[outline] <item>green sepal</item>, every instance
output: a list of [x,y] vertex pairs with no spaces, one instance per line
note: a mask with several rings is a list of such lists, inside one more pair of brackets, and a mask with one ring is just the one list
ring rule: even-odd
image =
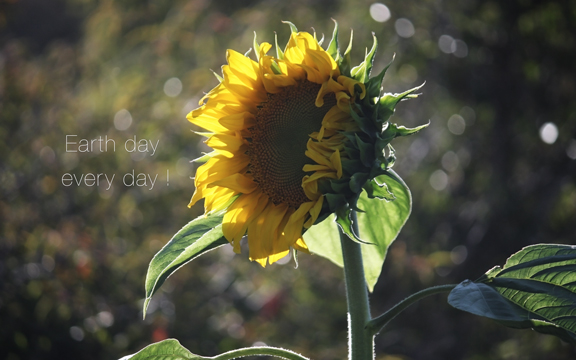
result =
[[377,39],[373,32],[373,41],[374,39],[373,45],[370,51],[366,54],[363,62],[359,65],[351,69],[351,76],[356,80],[362,83],[368,82],[371,70],[373,65],[374,59],[375,54],[378,46]]
[[366,99],[380,98],[379,97],[381,91],[382,83],[383,79],[387,71],[393,62],[395,58],[395,53],[392,59],[388,65],[384,67],[384,69],[376,76],[369,79],[365,86],[366,88],[366,95]]
[[402,93],[395,94],[389,93],[384,94],[380,99],[377,105],[379,118],[381,122],[387,121],[390,116],[394,113],[394,109],[398,102],[406,98],[414,98],[419,95],[413,93],[423,87],[425,84],[424,82],[423,84],[414,88],[408,90]]
[[400,126],[394,123],[387,122],[384,130],[381,136],[382,141],[388,143],[397,137],[404,136],[408,136],[416,133],[430,125],[430,122],[413,128],[408,128],[404,126]]
[[334,21],[335,25],[331,41],[330,42],[326,51],[327,51],[330,56],[334,59],[334,61],[338,63],[341,59],[340,53],[339,53],[338,32],[338,24],[336,20],[332,19]]
[[355,225],[352,220],[352,210],[349,206],[345,206],[339,208],[336,212],[336,222],[344,234],[345,234],[352,240],[359,243],[364,244],[369,244],[361,239],[358,234],[356,234],[353,228]]
[[254,32],[253,46],[255,53],[256,59],[259,60],[260,56],[260,46],[257,41],[257,34],[255,30]]
[[213,70],[211,69],[210,69],[215,76],[221,84],[222,82],[223,81],[224,81],[223,77],[221,76]]
[[298,33],[298,29],[297,28],[292,22],[288,21],[282,21],[282,23],[288,24],[290,27],[292,33]]
[[299,265],[298,256],[298,250],[297,250],[293,248],[292,251],[292,257],[294,261],[294,268],[297,269],[298,269]]
[[275,45],[276,49],[277,59],[283,60],[284,58],[284,53],[281,48],[280,48],[278,44],[278,39],[276,31],[275,33]]
[[349,180],[345,178],[341,178],[343,179],[334,180],[330,181],[330,184],[331,190],[338,194],[344,194],[349,188]]
[[[346,154],[351,158],[349,159],[354,159],[354,160],[353,161],[357,162],[355,159],[356,159],[358,159],[360,155],[360,152],[355,142],[355,138],[353,144],[351,140],[349,144],[346,144],[351,146],[344,146],[344,150]],[[341,161],[345,161],[343,158]]]
[[275,61],[272,61],[270,62],[272,71],[277,75],[281,75],[282,74],[281,70],[279,66]]
[[355,211],[358,213],[365,213],[365,210],[362,209],[358,207],[358,201],[362,192],[360,190],[359,192],[355,194],[349,202],[349,205],[350,209]]
[[360,128],[363,132],[367,134],[373,138],[377,134],[377,130],[376,126],[373,121],[368,118],[362,117],[355,111],[355,107],[358,111],[362,111],[362,107],[357,104],[350,104],[351,109],[350,114],[355,122]]
[[359,193],[361,192],[363,188],[365,183],[367,182],[369,178],[369,174],[367,173],[354,173],[350,178],[349,184],[350,190],[354,193]]
[[205,163],[209,160],[214,156],[218,154],[217,153],[216,151],[214,151],[207,153],[203,153],[203,155],[195,159],[191,160],[191,162],[198,163]]
[[251,48],[249,48],[244,54],[245,57],[250,57],[248,56],[252,53],[253,49]]
[[342,133],[347,139],[354,148],[357,148],[358,146],[356,140],[356,133],[355,131],[352,131],[348,132],[342,132]]
[[328,204],[328,205],[330,212],[336,212],[337,209],[347,206],[348,201],[347,203],[346,197],[342,194],[338,193],[339,194],[327,193],[324,196]]
[[387,158],[385,155],[384,159],[385,167],[387,169],[392,168],[395,163],[396,159],[395,152],[396,152],[392,145],[390,144],[387,145],[388,149],[388,154]]
[[364,188],[369,199],[377,199],[389,201],[394,201],[397,197],[388,189],[388,185],[386,183],[380,184],[375,180],[377,179],[373,179],[370,181],[365,183]]
[[209,138],[215,134],[211,132],[203,132],[193,131],[195,134],[203,137]]
[[353,30],[351,30],[351,32],[349,44],[345,52],[340,64],[340,73],[345,76],[350,77],[351,77],[351,58],[350,54],[352,49],[353,37]]
[[[317,39],[317,41],[320,46],[322,45],[325,39],[325,35],[323,34],[322,33],[322,38],[318,41]],[[314,30],[314,38],[316,41],[316,33]]]
[[343,169],[346,174],[353,174],[359,172],[365,171],[365,167],[359,162],[355,160],[345,159],[341,159]]
[[370,168],[374,162],[375,158],[374,153],[374,148],[373,144],[366,142],[362,141],[358,135],[356,133],[356,140],[358,147],[360,151],[360,159],[364,166]]

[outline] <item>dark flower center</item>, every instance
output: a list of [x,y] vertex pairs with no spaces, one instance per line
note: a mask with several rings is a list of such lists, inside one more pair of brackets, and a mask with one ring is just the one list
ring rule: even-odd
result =
[[324,98],[324,106],[316,107],[315,100],[322,85],[307,81],[303,81],[296,85],[283,88],[278,94],[268,94],[268,99],[260,104],[256,116],[256,124],[250,129],[251,139],[249,150],[250,162],[249,170],[261,189],[270,199],[275,204],[287,204],[296,209],[303,203],[309,201],[302,187],[302,180],[306,173],[302,169],[305,164],[314,163],[305,155],[306,147],[310,134],[320,130],[323,118],[326,114],[336,103],[335,94],[327,94]]

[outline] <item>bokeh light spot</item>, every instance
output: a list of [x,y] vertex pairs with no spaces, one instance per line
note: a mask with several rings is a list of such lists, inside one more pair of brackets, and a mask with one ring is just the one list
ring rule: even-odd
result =
[[455,135],[461,135],[465,132],[466,124],[464,120],[461,115],[455,114],[449,118],[449,119],[447,123],[448,128],[451,133]]
[[457,154],[452,151],[447,151],[442,157],[441,162],[444,169],[450,172],[452,172],[458,169],[459,165],[459,159]]
[[454,42],[454,38],[448,35],[441,35],[438,41],[438,46],[441,51],[447,54],[450,54],[454,52],[455,48],[453,45],[455,41]]
[[176,77],[172,77],[165,82],[164,87],[164,91],[167,96],[171,97],[175,97],[179,95],[181,93],[182,89],[182,83],[180,79]]
[[566,150],[567,156],[572,159],[575,160],[576,160],[576,140],[572,139],[569,144]]
[[112,313],[108,311],[102,311],[96,315],[96,320],[98,324],[99,325],[103,327],[109,327],[113,325],[114,321],[114,317]]
[[389,8],[385,5],[381,3],[375,3],[370,6],[370,14],[371,16],[375,21],[383,23],[390,19],[391,15]]
[[540,129],[539,131],[540,137],[542,141],[548,144],[552,144],[557,140],[559,132],[557,127],[554,123],[550,122],[546,122],[548,123],[543,124]]
[[452,261],[452,262],[456,265],[462,264],[466,259],[468,255],[467,247],[463,245],[459,245],[455,247],[451,250],[450,257]]
[[429,179],[430,184],[432,188],[438,191],[442,191],[443,190],[447,187],[448,183],[448,175],[442,170],[435,170],[431,175]]
[[72,326],[69,331],[72,338],[77,341],[82,341],[84,338],[84,332],[80,327],[76,326]]
[[467,56],[468,54],[468,47],[466,43],[462,40],[455,40],[451,45],[452,52],[456,57],[463,58]]
[[398,35],[404,38],[409,38],[413,36],[415,32],[415,29],[411,21],[405,18],[401,18],[395,21],[395,29]]
[[133,120],[131,115],[129,111],[125,109],[121,109],[115,114],[114,119],[114,125],[117,130],[123,131],[128,129],[131,125]]

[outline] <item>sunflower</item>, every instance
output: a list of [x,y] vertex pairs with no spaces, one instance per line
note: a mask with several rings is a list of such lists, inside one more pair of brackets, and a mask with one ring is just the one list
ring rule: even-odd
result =
[[293,30],[284,52],[277,47],[276,56],[269,55],[272,44],[253,42],[257,61],[233,50],[227,50],[227,65],[223,65],[219,84],[200,100],[201,107],[189,113],[187,117],[190,122],[207,130],[206,144],[215,150],[204,158],[210,158],[198,169],[194,180],[196,189],[189,206],[203,198],[206,214],[224,211],[222,226],[223,235],[233,246],[235,252],[239,253],[241,239],[247,234],[250,259],[264,266],[275,262],[288,254],[291,248],[309,252],[301,234],[334,208],[327,203],[326,195],[339,183],[349,181],[352,174],[342,164],[353,164],[355,152],[350,143],[350,134],[361,133],[361,123],[357,120],[365,115],[359,105],[367,94],[365,80],[341,72],[343,56],[325,51],[314,34],[297,31],[294,25],[290,24]]

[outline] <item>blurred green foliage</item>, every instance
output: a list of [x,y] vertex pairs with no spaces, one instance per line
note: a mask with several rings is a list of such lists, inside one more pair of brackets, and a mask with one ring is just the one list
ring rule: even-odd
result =
[[[396,59],[385,79],[384,90],[393,92],[426,82],[421,98],[400,105],[393,121],[415,127],[430,118],[431,126],[415,137],[396,142],[398,160],[395,169],[413,190],[414,212],[389,254],[380,280],[371,297],[374,315],[423,287],[477,277],[525,245],[542,242],[573,243],[576,239],[576,70],[573,59],[576,52],[576,3],[563,1],[512,0],[503,2],[472,0],[445,3],[437,0],[387,2],[385,8],[370,1],[177,1],[14,0],[0,3],[0,298],[0,359],[114,359],[133,352],[154,341],[173,336],[194,353],[210,355],[259,342],[290,348],[316,359],[342,358],[346,352],[346,308],[341,270],[320,257],[301,255],[298,270],[290,263],[262,269],[226,246],[197,260],[170,278],[153,300],[145,322],[141,315],[146,269],[151,258],[183,224],[202,213],[202,206],[186,207],[193,190],[191,160],[206,148],[184,117],[217,81],[208,69],[217,70],[224,62],[227,47],[243,52],[250,48],[255,30],[260,41],[272,42],[275,30],[283,44],[290,31],[280,20],[291,20],[301,29],[331,35],[333,17],[339,21],[343,45],[349,41],[345,29],[354,28],[353,63],[359,63],[374,31],[380,44],[373,71],[380,71],[396,52]],[[375,340],[380,359],[573,359],[574,349],[555,338],[528,331],[514,331],[450,308],[442,295],[421,302],[393,321]],[[66,153],[66,134],[88,139],[108,136],[116,141],[117,150],[98,153]],[[116,173],[114,188],[61,185],[62,174]],[[134,137],[161,142],[154,157],[133,155],[120,148],[125,140]],[[160,174],[154,189],[122,186],[119,177],[133,169],[138,173]]]

